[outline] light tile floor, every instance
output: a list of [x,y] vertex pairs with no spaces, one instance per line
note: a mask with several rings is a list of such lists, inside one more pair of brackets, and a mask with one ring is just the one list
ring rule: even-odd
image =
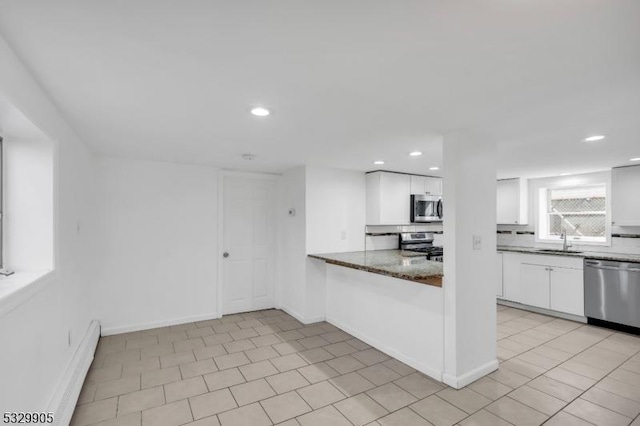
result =
[[282,424],[287,426],[360,425],[391,426],[430,425],[584,425],[640,425],[640,341],[638,337],[498,305],[498,352],[501,363],[499,370],[461,390],[454,390],[428,378],[327,323],[319,323],[305,326],[281,311],[271,310],[226,316],[220,319],[101,338],[93,364],[85,383],[71,425],[134,426],[217,426]]

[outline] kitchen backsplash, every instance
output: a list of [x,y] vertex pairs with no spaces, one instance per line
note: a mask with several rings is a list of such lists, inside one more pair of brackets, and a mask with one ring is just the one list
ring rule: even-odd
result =
[[[576,242],[572,242],[572,249],[587,252],[605,252],[635,254],[640,254],[640,228],[627,228],[623,229],[615,229],[612,235],[610,246],[598,245],[582,245]],[[557,248],[559,244],[541,243],[535,241],[535,232],[528,230],[504,229],[500,227],[502,229],[498,229],[497,242],[499,246],[535,247],[544,248]]]
[[[442,224],[425,224],[423,225],[388,226],[365,226],[365,250],[397,249],[399,244],[399,232],[434,232],[434,245],[443,246]],[[640,227],[628,227],[624,228],[614,227],[612,234],[611,246],[593,245],[581,245],[574,242],[572,249],[582,251],[640,254]],[[497,245],[506,246],[552,248],[557,248],[558,244],[536,243],[535,234],[531,226],[498,226]]]
[[430,232],[434,233],[434,245],[438,246],[442,246],[442,223],[438,224],[402,225],[370,225],[365,227],[365,250],[372,250],[397,249],[399,245],[399,234],[403,232]]

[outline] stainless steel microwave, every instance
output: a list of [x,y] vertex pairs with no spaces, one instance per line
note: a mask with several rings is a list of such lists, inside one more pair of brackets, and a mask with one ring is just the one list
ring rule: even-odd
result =
[[443,205],[441,196],[427,195],[423,195],[411,195],[411,203],[410,207],[411,217],[410,215],[411,222],[433,222],[442,221],[443,217]]

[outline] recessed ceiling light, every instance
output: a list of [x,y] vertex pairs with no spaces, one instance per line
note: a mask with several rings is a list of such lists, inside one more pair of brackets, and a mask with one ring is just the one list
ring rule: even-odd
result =
[[268,109],[261,107],[256,107],[252,109],[251,108],[251,113],[256,116],[263,117],[267,116],[271,113],[270,112]]
[[594,135],[584,139],[585,142],[593,142],[602,140],[606,137],[602,135]]
[[385,164],[385,162],[380,160],[378,161],[377,161],[372,162],[376,165],[381,165]]
[[418,156],[422,155],[422,152],[418,151],[414,151],[409,154],[411,156]]
[[571,174],[572,173],[568,173],[566,172],[564,173],[560,173],[560,176],[567,176]]
[[248,154],[242,154],[241,158],[245,160],[246,160],[250,161],[255,159],[256,157],[255,155],[246,153]]
[[434,171],[439,170],[439,167],[435,166],[433,167],[431,167],[428,169]]
[[640,161],[640,157],[633,157],[635,158],[631,158],[630,161]]

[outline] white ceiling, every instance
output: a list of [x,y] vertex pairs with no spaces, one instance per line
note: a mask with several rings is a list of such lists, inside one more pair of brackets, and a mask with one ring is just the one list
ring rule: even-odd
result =
[[[477,128],[492,135],[499,144],[500,176],[535,176],[595,170],[626,164],[629,158],[640,154],[640,0],[565,0],[387,1],[371,0],[280,1],[144,0],[94,1],[0,0],[0,33],[5,37],[83,139],[98,151],[109,155],[217,165],[222,167],[277,172],[302,164],[365,170],[377,169],[373,160],[384,159],[388,169],[427,174],[429,166],[441,164],[441,134],[458,129]],[[261,120],[248,114],[253,105],[267,105],[274,114]],[[593,132],[609,136],[603,143],[587,145],[579,141]],[[254,153],[258,158],[251,162],[240,159],[241,153]],[[423,157],[408,158],[408,151],[423,150]]]

